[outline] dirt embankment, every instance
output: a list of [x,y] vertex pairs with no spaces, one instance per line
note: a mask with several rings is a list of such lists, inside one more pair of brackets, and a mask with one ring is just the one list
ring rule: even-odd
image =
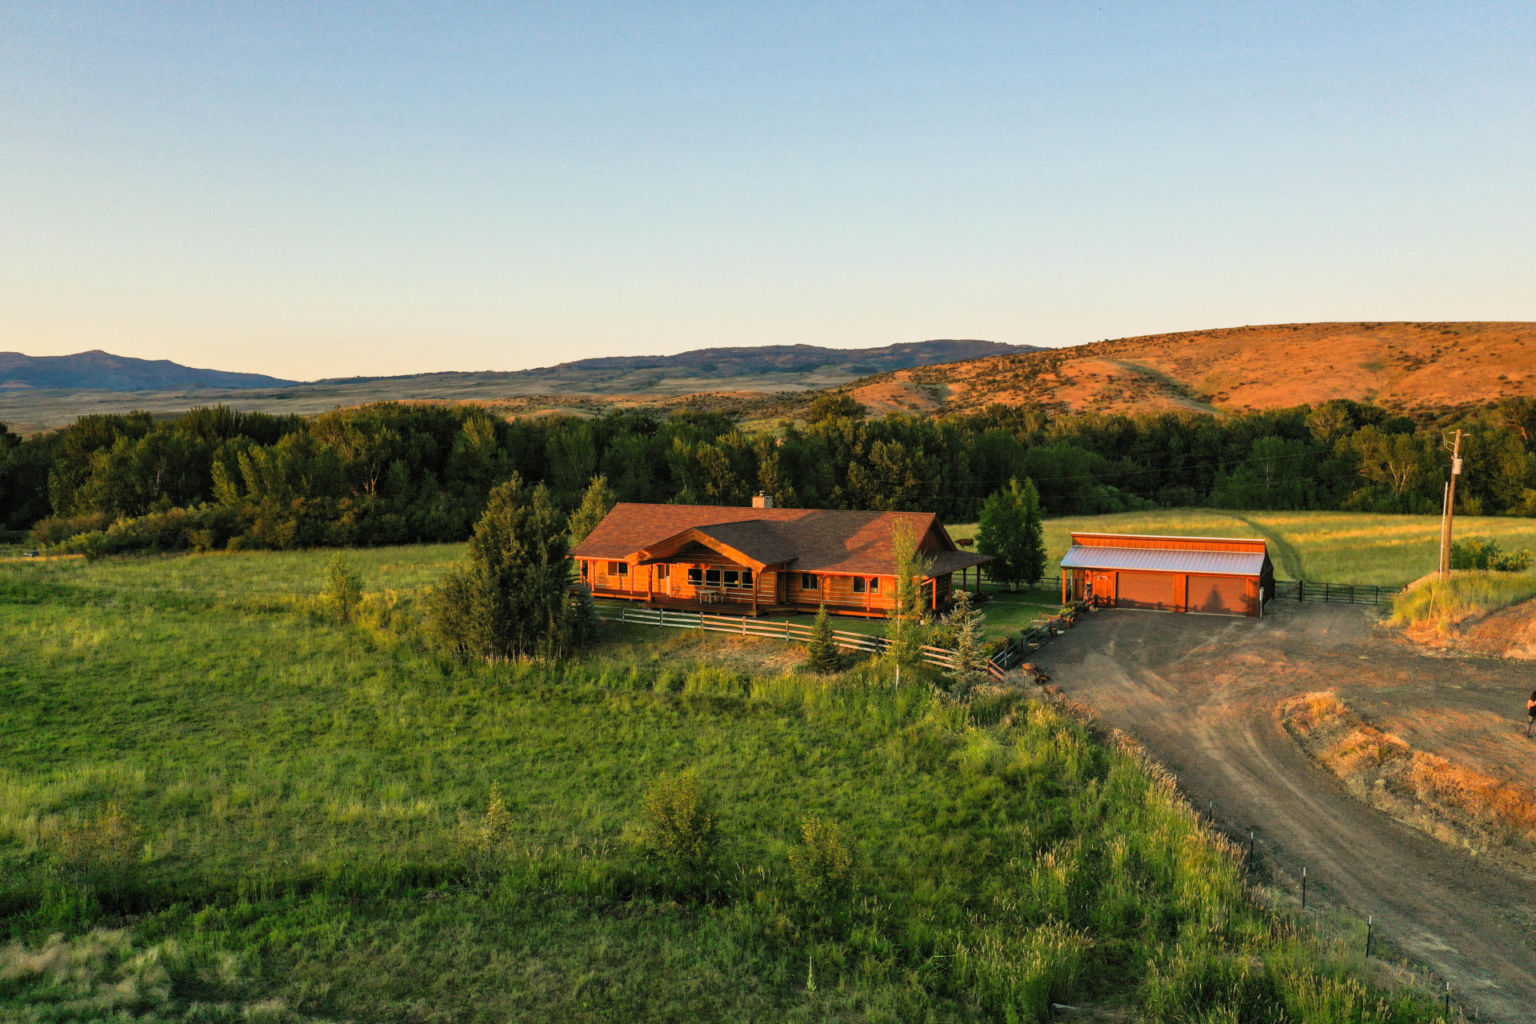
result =
[[1536,660],[1536,600],[1524,602],[1490,612],[1473,614],[1457,622],[1441,626],[1430,620],[1406,627],[1404,635],[1422,647],[1447,653],[1518,660]]
[[1278,709],[1285,728],[1317,762],[1340,778],[1355,796],[1409,825],[1447,842],[1523,870],[1536,869],[1536,787],[1500,779],[1440,755],[1414,749],[1406,740],[1363,719],[1333,692],[1312,692],[1288,698]]

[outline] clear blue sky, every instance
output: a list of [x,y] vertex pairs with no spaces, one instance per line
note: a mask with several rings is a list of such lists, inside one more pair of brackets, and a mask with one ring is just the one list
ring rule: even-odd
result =
[[0,348],[48,355],[90,349],[292,377],[530,367],[591,355],[673,352],[710,345],[805,343],[852,347],[949,336],[1056,345],[1153,332],[1276,321],[1536,318],[1536,3],[666,4],[106,3],[12,0],[0,7]]

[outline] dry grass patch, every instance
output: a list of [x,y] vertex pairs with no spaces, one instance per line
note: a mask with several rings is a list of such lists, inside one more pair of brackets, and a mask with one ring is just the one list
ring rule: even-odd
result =
[[1527,869],[1536,868],[1536,789],[1499,780],[1441,756],[1413,749],[1406,741],[1362,719],[1332,692],[1314,692],[1290,698],[1279,708],[1282,724],[1312,757],[1340,778],[1357,797],[1434,837]]

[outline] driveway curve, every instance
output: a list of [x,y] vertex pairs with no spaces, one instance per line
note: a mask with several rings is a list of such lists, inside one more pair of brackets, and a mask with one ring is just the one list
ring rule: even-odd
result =
[[1347,699],[1352,691],[1390,688],[1397,698],[1410,691],[1426,702],[1448,701],[1502,709],[1530,690],[1529,666],[1423,657],[1374,628],[1364,608],[1275,603],[1261,620],[1120,610],[1099,610],[1038,654],[1038,661],[1066,696],[1094,708],[1104,722],[1137,737],[1178,779],[1187,796],[1202,809],[1214,800],[1216,822],[1240,836],[1255,828],[1260,851],[1294,879],[1303,868],[1328,899],[1375,918],[1377,935],[1451,984],[1455,998],[1495,1020],[1536,1023],[1536,883],[1422,834],[1351,797],[1333,776],[1315,765],[1284,732],[1275,713],[1280,701],[1296,693],[1335,688]]

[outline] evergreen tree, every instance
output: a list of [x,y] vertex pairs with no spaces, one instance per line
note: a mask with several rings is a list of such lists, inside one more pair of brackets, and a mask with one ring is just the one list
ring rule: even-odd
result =
[[600,475],[594,477],[586,491],[580,506],[570,518],[570,542],[573,546],[585,540],[617,503],[617,497],[609,487],[606,476]]
[[926,574],[926,564],[918,549],[919,539],[910,525],[899,521],[892,529],[892,542],[896,576],[895,603],[886,627],[885,636],[888,644],[885,656],[897,667],[898,675],[901,667],[915,665],[920,658],[920,648],[923,642],[921,577]]
[[957,692],[964,692],[986,678],[983,631],[985,616],[971,606],[968,593],[961,591],[948,618],[954,633],[954,665],[951,673]]
[[823,601],[814,622],[808,648],[809,664],[813,671],[820,673],[828,673],[837,671],[841,660],[840,650],[835,640],[833,627]]
[[1026,480],[1023,486],[1014,478],[1007,489],[996,492],[987,499],[981,512],[977,550],[994,558],[987,568],[989,578],[1015,589],[1019,583],[1034,584],[1043,576],[1045,564],[1045,549],[1043,535],[1043,519],[1038,492],[1032,480]]
[[543,484],[527,492],[517,474],[491,490],[487,507],[475,528],[466,561],[448,571],[431,596],[429,628],[439,646],[459,656],[498,660],[528,657],[562,658],[584,639],[584,617],[568,593],[566,524]]

